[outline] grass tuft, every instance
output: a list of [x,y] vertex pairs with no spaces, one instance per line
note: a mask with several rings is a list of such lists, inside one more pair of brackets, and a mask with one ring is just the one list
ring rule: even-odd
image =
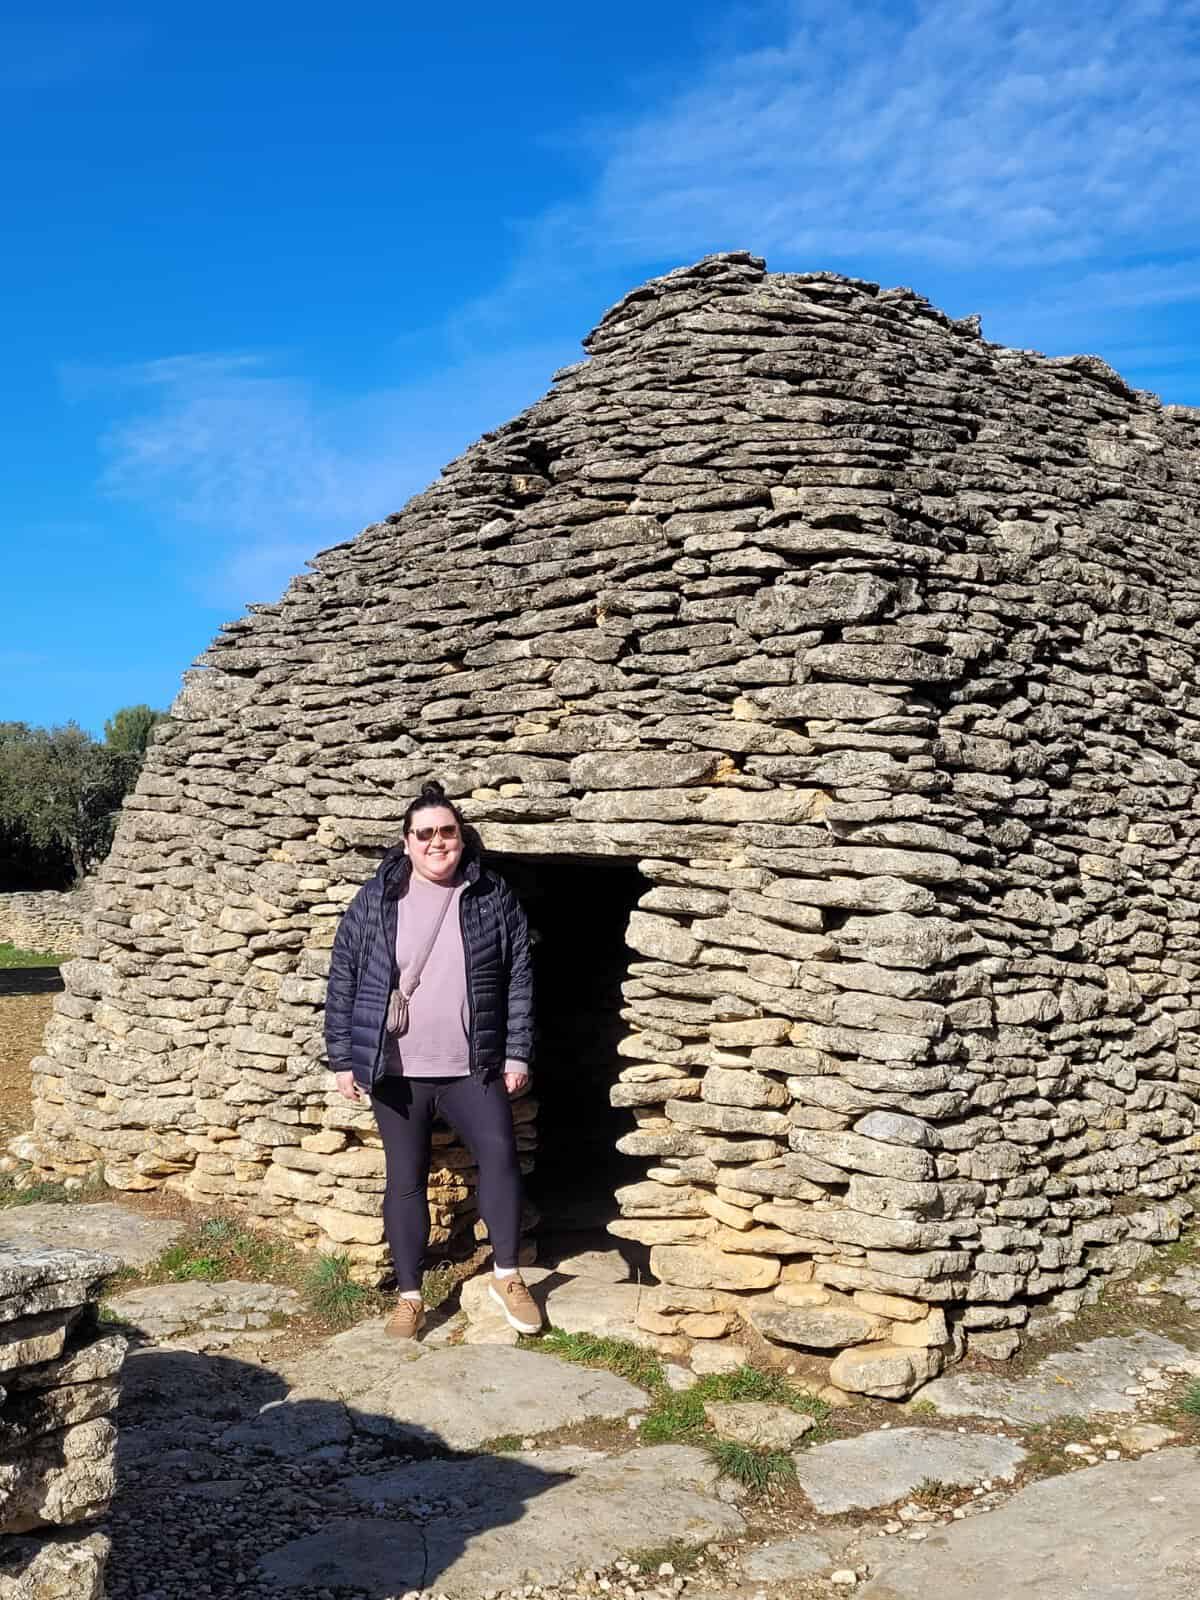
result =
[[627,1341],[583,1333],[568,1333],[551,1326],[544,1334],[520,1341],[528,1348],[537,1349],[585,1366],[604,1368],[655,1393],[667,1389],[660,1361],[651,1353]]
[[336,1326],[348,1326],[362,1318],[367,1312],[380,1307],[380,1296],[374,1291],[353,1281],[350,1275],[350,1259],[341,1253],[319,1254],[306,1271],[303,1286],[310,1308],[319,1316]]
[[1179,1404],[1179,1409],[1191,1416],[1200,1417],[1200,1379],[1191,1384],[1185,1392]]
[[421,1285],[421,1292],[424,1303],[430,1309],[437,1309],[452,1295],[461,1280],[462,1272],[454,1263],[446,1262],[425,1272]]
[[[704,1376],[689,1390],[670,1389],[657,1356],[625,1341],[586,1334],[569,1334],[553,1327],[541,1336],[521,1340],[522,1346],[590,1366],[603,1367],[647,1389],[652,1403],[638,1430],[645,1444],[684,1442],[698,1445],[710,1451],[722,1475],[733,1477],[755,1491],[794,1478],[794,1464],[787,1452],[754,1450],[740,1444],[716,1439],[705,1412],[706,1403],[717,1401],[755,1401],[781,1405],[813,1417],[820,1424],[830,1415],[826,1403],[797,1389],[784,1374],[743,1365],[731,1373]],[[800,1447],[819,1441],[823,1434],[814,1429]]]
[[163,1250],[157,1264],[171,1281],[219,1281],[226,1276],[222,1257],[214,1254],[198,1253],[190,1243],[182,1242]]
[[925,1509],[933,1509],[941,1503],[950,1491],[948,1486],[941,1480],[927,1477],[921,1480],[911,1492],[910,1499]]
[[720,1476],[732,1478],[755,1493],[761,1493],[773,1486],[792,1483],[796,1477],[795,1463],[789,1453],[778,1450],[757,1450],[729,1440],[715,1440],[707,1445],[708,1452],[716,1464]]
[[1069,1414],[1048,1422],[1030,1425],[1026,1430],[1026,1452],[1025,1469],[1040,1478],[1058,1475],[1070,1469],[1074,1458],[1065,1454],[1063,1448],[1069,1442],[1086,1442],[1095,1430],[1095,1422],[1079,1415]]
[[74,1203],[98,1200],[110,1192],[104,1182],[102,1168],[98,1167],[79,1183],[68,1184],[60,1180],[45,1180],[22,1184],[15,1174],[0,1175],[0,1209],[42,1203]]
[[1190,1264],[1200,1258],[1200,1231],[1190,1229],[1184,1231],[1178,1240],[1156,1249],[1152,1257],[1138,1271],[1138,1278],[1168,1276],[1177,1267]]
[[652,1547],[632,1552],[628,1558],[636,1567],[640,1573],[653,1575],[658,1573],[659,1567],[670,1565],[678,1576],[693,1570],[700,1564],[703,1557],[703,1547],[689,1545],[680,1540],[674,1540],[662,1546]]
[[[745,1365],[730,1373],[704,1376],[689,1390],[678,1392],[665,1389],[656,1395],[656,1404],[641,1425],[641,1437],[647,1442],[703,1442],[701,1436],[710,1431],[704,1408],[707,1402],[756,1401],[781,1405],[813,1417],[819,1424],[827,1419],[830,1409],[824,1402],[796,1389],[783,1374],[764,1371]],[[810,1434],[805,1442],[813,1442]]]

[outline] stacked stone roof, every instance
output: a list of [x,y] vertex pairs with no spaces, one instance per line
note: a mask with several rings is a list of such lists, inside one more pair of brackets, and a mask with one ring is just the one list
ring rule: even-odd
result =
[[[720,1298],[805,1349],[849,1347],[838,1381],[907,1360],[909,1385],[972,1335],[1021,1324],[1035,1300],[1083,1296],[1094,1273],[1127,1269],[1178,1226],[1200,1163],[1200,908],[1196,872],[1198,414],[1131,390],[1103,361],[1002,349],[910,292],[823,274],[770,274],[754,256],[728,253],[645,284],[608,312],[546,398],[466,452],[406,508],[320,556],[282,599],[228,625],[187,681],[123,816],[81,959],[72,964],[39,1070],[34,1155],[47,1170],[82,1170],[100,1158],[113,1182],[231,1199],[293,1231],[380,1259],[380,1160],[365,1118],[327,1095],[318,1025],[335,918],[388,844],[419,781],[439,775],[497,851],[636,859],[649,887],[633,917],[617,1099],[637,1120],[622,1147],[648,1160],[648,1178],[625,1195],[625,1230],[653,1245],[664,1335]],[[449,1230],[469,1191],[466,1160],[449,1149],[432,1185],[438,1227]]]

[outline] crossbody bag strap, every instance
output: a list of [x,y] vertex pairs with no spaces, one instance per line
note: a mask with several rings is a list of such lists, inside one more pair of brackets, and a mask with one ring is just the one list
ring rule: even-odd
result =
[[435,944],[449,910],[451,902],[455,899],[456,891],[452,890],[447,893],[431,934],[415,960],[411,963],[407,973],[401,974],[397,986],[407,999],[411,999],[419,983],[421,975]]

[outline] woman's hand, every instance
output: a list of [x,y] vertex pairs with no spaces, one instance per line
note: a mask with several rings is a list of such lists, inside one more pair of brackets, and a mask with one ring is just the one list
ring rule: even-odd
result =
[[340,1071],[334,1074],[338,1092],[345,1098],[353,1102],[367,1098],[356,1082],[352,1071]]
[[510,1097],[516,1095],[527,1087],[529,1082],[529,1075],[527,1071],[504,1070],[504,1081],[507,1093]]

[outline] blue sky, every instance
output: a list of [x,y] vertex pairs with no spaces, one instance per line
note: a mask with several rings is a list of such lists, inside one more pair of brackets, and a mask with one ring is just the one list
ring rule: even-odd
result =
[[0,149],[5,225],[0,281],[8,322],[0,400],[0,717],[92,727],[123,703],[165,704],[220,622],[277,595],[308,556],[400,506],[473,438],[536,399],[607,305],[639,280],[715,249],[752,248],[778,270],[829,268],[916,288],[955,315],[981,312],[986,337],[1051,353],[1095,352],[1168,401],[1200,402],[1200,0],[881,0],[610,1],[445,7],[303,1],[18,8],[0,0]]

